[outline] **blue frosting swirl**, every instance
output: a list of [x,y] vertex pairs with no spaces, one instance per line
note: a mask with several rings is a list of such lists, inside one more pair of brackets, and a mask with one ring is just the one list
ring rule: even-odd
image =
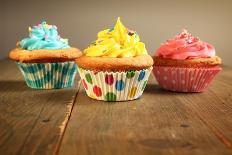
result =
[[53,25],[48,25],[45,21],[43,22],[37,26],[29,27],[29,37],[22,39],[19,43],[19,44],[21,47],[21,48],[29,50],[46,49],[60,49],[69,48],[68,40],[66,39],[61,38],[58,34],[57,29],[57,27]]

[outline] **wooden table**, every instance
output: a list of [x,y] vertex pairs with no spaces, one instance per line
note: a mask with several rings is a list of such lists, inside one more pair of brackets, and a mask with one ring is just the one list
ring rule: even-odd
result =
[[187,154],[200,154],[205,155],[232,154],[232,68],[224,67],[222,72],[217,77],[207,92],[201,93],[173,93],[160,89],[152,75],[142,98],[137,100],[128,102],[110,103],[92,100],[86,96],[83,88],[77,78],[75,86],[71,89],[49,90],[35,90],[27,87],[19,70],[14,63],[6,60],[0,62],[0,155],[15,154],[55,154],[68,155],[77,154],[86,155],[84,154],[110,155],[145,154],[150,155],[155,154],[160,155],[165,154],[169,155],[178,154],[182,155]]

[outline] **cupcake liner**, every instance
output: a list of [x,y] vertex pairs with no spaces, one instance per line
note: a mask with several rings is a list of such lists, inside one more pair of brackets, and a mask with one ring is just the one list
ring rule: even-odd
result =
[[221,69],[219,66],[208,68],[192,68],[176,67],[158,66],[154,66],[153,72],[160,86],[165,89],[177,92],[201,92],[205,91],[216,75]]
[[105,71],[95,72],[90,70],[86,70],[81,68],[78,68],[79,73],[84,87],[88,96],[94,99],[108,101],[122,101],[133,100],[139,98],[142,94],[145,88],[147,81],[152,70],[152,67],[148,68],[150,69],[145,69],[137,71],[117,72],[103,72]]
[[23,75],[27,85],[32,88],[39,89],[56,89],[63,88],[72,87],[74,83],[74,79],[77,71],[77,66],[75,62],[69,61],[71,62],[66,62],[46,63],[28,63],[16,62]]

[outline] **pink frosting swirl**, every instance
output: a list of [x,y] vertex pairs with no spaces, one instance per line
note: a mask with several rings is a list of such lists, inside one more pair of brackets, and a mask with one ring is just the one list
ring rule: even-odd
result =
[[214,57],[215,55],[215,48],[211,45],[207,43],[200,40],[200,39],[193,36],[184,29],[182,32],[173,39],[169,40],[167,40],[167,42],[161,45],[161,47],[157,49],[156,54],[156,56],[166,58],[172,59],[181,60],[196,58],[201,58]]

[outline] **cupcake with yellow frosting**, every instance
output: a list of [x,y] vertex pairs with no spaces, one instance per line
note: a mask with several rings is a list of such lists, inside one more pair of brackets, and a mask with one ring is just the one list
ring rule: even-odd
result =
[[146,85],[149,76],[152,69],[153,63],[152,57],[148,55],[144,43],[140,41],[138,34],[134,31],[127,29],[121,22],[119,17],[114,27],[114,28],[104,30],[99,32],[97,40],[91,43],[88,48],[84,50],[84,55],[76,59],[76,61],[79,67],[78,68],[82,81],[84,87],[88,96],[95,99],[99,100],[110,101],[120,101],[133,100],[139,98],[142,94]]

